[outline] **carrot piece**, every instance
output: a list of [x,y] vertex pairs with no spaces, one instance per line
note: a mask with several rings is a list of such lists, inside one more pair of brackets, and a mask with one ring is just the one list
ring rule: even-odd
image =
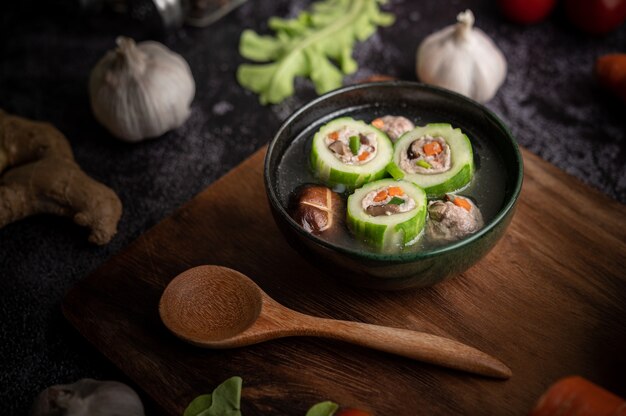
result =
[[529,416],[551,416],[555,415],[564,416],[621,416],[626,414],[626,401],[619,397],[579,376],[571,376],[560,380],[554,384],[542,395]]
[[464,209],[469,212],[470,210],[471,212],[471,206],[469,202],[465,199],[460,197],[455,197],[453,201],[454,204]]
[[596,61],[595,68],[595,74],[600,84],[608,90],[619,96],[622,100],[626,101],[626,54],[611,54],[602,56]]
[[379,192],[378,192],[376,196],[374,198],[374,202],[380,202],[384,200],[388,197],[388,192],[384,190]]
[[364,151],[358,156],[358,160],[361,161],[362,161],[368,158],[370,154],[369,152],[365,151]]
[[388,190],[389,195],[392,196],[402,196],[404,193],[403,189],[400,187],[389,187]]
[[425,144],[423,147],[424,152],[427,156],[431,156],[436,155],[442,152],[444,150],[443,149],[440,143],[436,142],[432,142]]
[[379,129],[382,129],[384,126],[384,121],[380,118],[374,119],[371,123],[373,126]]
[[339,137],[338,132],[336,131],[332,132],[327,136],[332,140],[334,141],[337,140]]

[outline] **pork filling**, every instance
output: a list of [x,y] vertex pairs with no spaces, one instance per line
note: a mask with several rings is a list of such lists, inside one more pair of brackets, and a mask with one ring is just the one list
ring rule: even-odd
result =
[[325,143],[329,150],[340,160],[345,164],[350,165],[359,165],[367,163],[375,157],[377,150],[377,139],[375,133],[369,132],[363,133],[350,128],[347,125],[337,130],[332,132],[327,135],[325,139]]
[[429,221],[427,223],[427,227],[426,232],[431,240],[444,242],[455,241],[479,230],[484,224],[481,212],[472,201],[468,198],[447,194],[443,200],[431,201],[428,206]]
[[402,116],[397,116],[387,115],[380,118],[373,120],[371,124],[375,127],[385,132],[394,143],[405,133],[415,128],[414,124],[408,119]]
[[415,200],[408,196],[400,186],[388,186],[371,191],[362,199],[362,207],[365,212],[372,216],[392,215],[407,212],[415,208],[416,205]]
[[442,173],[448,171],[451,167],[451,156],[450,147],[444,138],[439,136],[435,137],[427,135],[412,142],[409,146],[406,152],[401,154],[400,166],[404,171],[409,173],[430,174]]

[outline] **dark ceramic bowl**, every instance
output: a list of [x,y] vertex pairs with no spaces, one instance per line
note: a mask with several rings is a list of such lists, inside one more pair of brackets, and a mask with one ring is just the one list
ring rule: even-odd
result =
[[[290,244],[314,265],[335,276],[354,285],[389,290],[430,286],[464,271],[488,253],[504,233],[513,215],[523,178],[523,164],[516,142],[503,122],[485,107],[465,97],[443,89],[412,82],[393,81],[349,86],[329,93],[305,105],[286,120],[270,143],[265,161],[264,176],[266,191],[275,221]],[[462,129],[472,142],[477,173],[476,181],[482,170],[489,164],[490,174],[498,175],[498,184],[485,190],[496,201],[491,203],[484,228],[462,240],[435,248],[388,253],[338,246],[306,232],[289,216],[287,208],[292,189],[280,183],[283,173],[279,173],[279,166],[287,149],[296,140],[311,140],[314,133],[323,124],[342,115],[368,121],[385,114],[404,115],[419,125],[431,122],[446,122]],[[303,162],[302,171],[311,170],[307,164]]]

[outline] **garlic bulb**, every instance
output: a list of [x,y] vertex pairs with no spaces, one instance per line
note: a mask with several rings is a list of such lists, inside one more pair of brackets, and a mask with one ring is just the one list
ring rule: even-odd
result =
[[126,416],[144,416],[143,404],[133,389],[123,383],[112,381],[98,381],[91,379],[81,379],[75,383],[67,385],[54,385],[41,392],[35,400],[30,416]]
[[97,120],[102,124],[116,137],[133,142],[148,138],[156,137],[183,124],[190,114],[190,105],[195,93],[195,84],[188,64],[181,56],[173,52],[158,42],[148,41],[137,44],[131,39],[120,36],[117,40],[118,49],[109,52],[100,60],[91,73],[89,84],[90,99],[93,112]]
[[462,94],[481,102],[486,102],[492,98],[505,79],[507,68],[507,63],[502,53],[488,36],[481,29],[473,28],[474,16],[469,9],[457,16],[458,23],[447,27],[428,36],[418,47],[416,67],[418,77],[423,82],[446,88]]

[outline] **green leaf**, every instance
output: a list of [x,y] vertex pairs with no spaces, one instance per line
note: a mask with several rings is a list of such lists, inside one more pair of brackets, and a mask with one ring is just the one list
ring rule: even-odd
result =
[[306,53],[309,64],[311,68],[310,77],[314,83],[317,94],[322,94],[336,88],[335,85],[341,85],[343,78],[341,71],[336,67],[323,55],[316,54],[307,51]]
[[311,15],[307,12],[301,12],[299,16],[295,19],[284,19],[276,17],[272,17],[268,22],[269,28],[277,32],[281,31],[290,36],[297,36],[305,33],[308,28],[311,24]]
[[330,401],[324,401],[326,402],[317,403],[307,411],[306,416],[331,416],[335,413],[338,408],[337,404]]
[[251,60],[259,62],[265,62],[277,58],[280,53],[281,44],[278,40],[270,36],[260,36],[253,31],[249,30],[245,30],[242,34],[239,53]]
[[195,416],[199,415],[203,412],[211,407],[212,401],[212,395],[207,394],[201,395],[192,400],[192,401],[185,410],[183,416]]
[[397,197],[394,196],[387,204],[398,205],[402,205],[405,201],[404,199]]
[[321,0],[312,4],[311,10],[302,12],[294,19],[283,19],[276,17],[269,19],[268,26],[275,32],[275,36],[261,36],[250,30],[245,30],[241,36],[239,50],[242,56],[261,64],[241,64],[237,71],[237,80],[244,87],[260,95],[261,104],[278,103],[294,93],[293,83],[297,76],[309,77],[313,82],[317,93],[321,94],[341,86],[344,75],[356,72],[358,65],[351,55],[355,41],[365,40],[375,32],[378,26],[387,26],[393,24],[394,18],[392,14],[381,12],[379,5],[385,2],[381,0]]
[[242,382],[242,378],[234,376],[228,379],[221,384],[213,391],[211,395],[202,395],[197,397],[189,404],[182,416],[241,416],[240,405],[240,401]]

